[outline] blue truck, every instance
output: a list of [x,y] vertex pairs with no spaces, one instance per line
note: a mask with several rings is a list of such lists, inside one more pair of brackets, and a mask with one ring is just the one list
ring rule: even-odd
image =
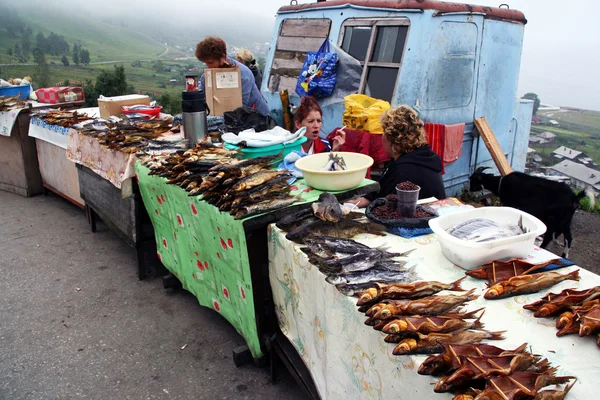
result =
[[[419,107],[423,121],[442,124],[466,123],[461,158],[447,166],[443,177],[448,195],[457,195],[476,166],[494,166],[492,158],[474,129],[473,119],[486,117],[513,170],[524,171],[533,103],[516,97],[526,18],[520,11],[510,9],[505,5],[499,8],[425,0],[337,0],[300,4],[294,1],[278,10],[270,49],[267,57],[261,89],[275,118],[282,122],[282,108],[279,92],[288,89],[291,103],[299,105],[299,98],[294,94],[297,80],[307,52],[317,50],[326,38],[340,55],[338,70],[338,88],[351,87],[354,92],[389,101],[393,106],[404,104]],[[336,88],[333,97],[322,100],[324,133],[342,125],[344,106],[343,97]],[[339,71],[345,67],[357,73],[353,76]]]

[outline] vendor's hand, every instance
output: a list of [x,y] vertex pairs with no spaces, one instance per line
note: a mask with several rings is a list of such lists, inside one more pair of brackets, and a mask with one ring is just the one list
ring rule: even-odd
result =
[[332,151],[340,151],[340,150],[345,142],[346,134],[342,129],[338,129],[332,141]]

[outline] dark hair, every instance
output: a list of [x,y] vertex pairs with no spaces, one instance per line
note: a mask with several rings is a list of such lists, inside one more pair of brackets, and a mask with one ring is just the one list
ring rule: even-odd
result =
[[314,97],[310,96],[306,96],[301,98],[301,102],[300,106],[296,110],[294,116],[294,122],[299,124],[304,120],[311,111],[318,111],[323,116],[322,110],[317,101]]
[[208,36],[198,43],[196,47],[195,55],[197,59],[201,61],[212,60],[219,60],[222,56],[226,56],[227,52],[226,44],[221,38],[212,36]]

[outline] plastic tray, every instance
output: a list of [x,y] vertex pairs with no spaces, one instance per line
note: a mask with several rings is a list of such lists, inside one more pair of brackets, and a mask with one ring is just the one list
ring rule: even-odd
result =
[[31,85],[23,85],[19,86],[0,87],[0,96],[7,96],[7,97],[19,95],[20,93],[20,98],[24,100],[28,99],[31,92]]
[[[242,159],[255,158],[259,157],[272,155],[276,155],[282,152],[284,156],[295,150],[301,150],[301,145],[308,140],[305,136],[301,136],[299,139],[292,143],[284,144],[280,144],[271,146],[256,148],[242,148],[240,151],[242,155]],[[235,150],[240,147],[225,142],[224,147],[230,150]]]
[[[397,227],[412,228],[424,228],[428,227],[428,221],[436,217],[432,213],[431,216],[427,218],[405,218],[394,220],[387,220],[376,217],[373,213],[373,209],[383,205],[388,201],[384,198],[378,198],[369,204],[365,212],[365,214],[369,220],[383,225],[389,228]],[[423,206],[417,205],[416,209],[423,209]]]
[[[445,257],[455,264],[466,269],[475,269],[488,262],[513,258],[526,258],[533,249],[535,238],[546,231],[546,225],[535,217],[520,210],[508,207],[482,207],[446,215],[430,220],[429,225],[437,237],[442,251]],[[446,230],[458,223],[475,218],[485,218],[502,223],[517,223],[522,215],[523,225],[530,232],[513,237],[498,239],[487,242],[478,243],[466,241],[452,236]]]

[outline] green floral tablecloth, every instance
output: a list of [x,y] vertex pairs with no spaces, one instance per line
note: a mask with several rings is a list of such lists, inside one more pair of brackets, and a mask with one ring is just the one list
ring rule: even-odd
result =
[[[186,191],[175,185],[168,185],[165,178],[148,175],[149,170],[137,161],[135,168],[142,198],[155,230],[159,258],[165,267],[181,281],[184,288],[194,294],[202,306],[209,307],[223,315],[245,339],[254,358],[258,358],[262,355],[255,314],[252,283],[243,220],[236,220],[228,213],[222,213],[215,207],[197,197],[189,197]],[[308,187],[302,179],[294,182],[292,195],[301,194],[302,202],[314,202],[322,192]],[[374,182],[365,179],[360,186],[370,185]]]

